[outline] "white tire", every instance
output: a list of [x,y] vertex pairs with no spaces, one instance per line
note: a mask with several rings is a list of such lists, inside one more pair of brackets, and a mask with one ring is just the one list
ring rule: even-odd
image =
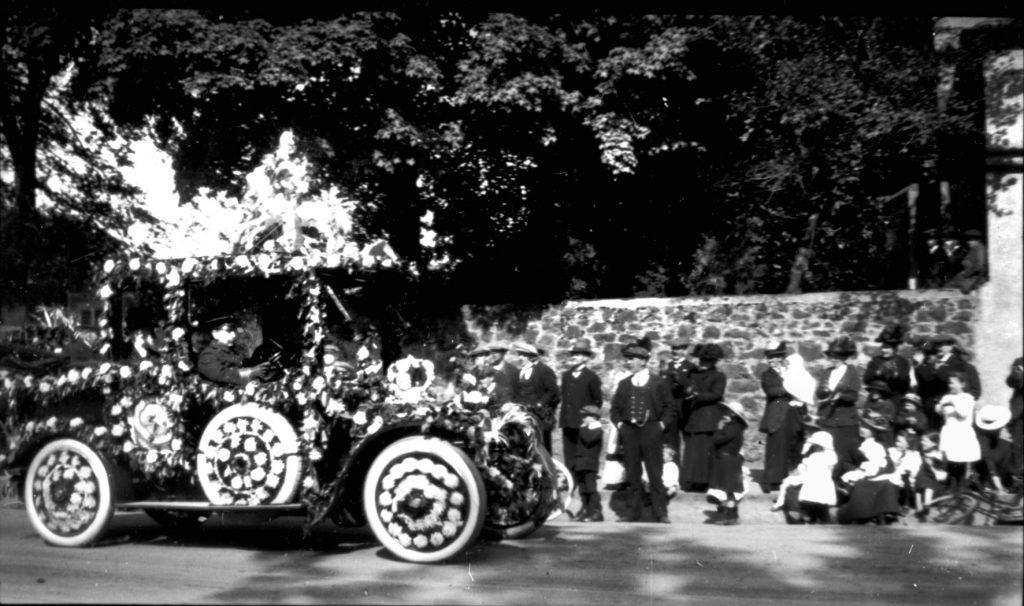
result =
[[24,498],[30,522],[35,530],[47,543],[65,547],[79,547],[88,545],[98,540],[106,528],[114,512],[114,470],[100,455],[87,445],[77,440],[64,438],[47,443],[32,459],[25,481]]
[[387,446],[375,459],[367,473],[363,489],[364,510],[371,529],[379,541],[394,555],[406,561],[421,563],[441,562],[460,554],[478,539],[483,523],[486,506],[486,496],[482,478],[477,468],[464,452],[448,442],[432,437],[415,436],[401,439]]
[[216,505],[257,505],[290,503],[294,498],[300,485],[303,466],[297,433],[284,416],[268,408],[252,403],[230,405],[212,418],[201,435],[197,452],[197,473],[200,484],[208,500]]

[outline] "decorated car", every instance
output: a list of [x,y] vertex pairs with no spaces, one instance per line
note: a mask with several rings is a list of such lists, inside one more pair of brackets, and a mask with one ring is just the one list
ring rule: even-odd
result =
[[[428,387],[435,374],[429,361],[406,357],[386,369],[363,350],[348,363],[326,352],[328,310],[342,306],[330,280],[351,270],[340,257],[259,255],[171,260],[128,258],[106,261],[99,293],[105,304],[97,360],[58,364],[0,364],[0,411],[8,429],[0,464],[22,487],[25,506],[34,529],[47,543],[75,548],[99,541],[115,510],[143,510],[158,522],[174,529],[195,528],[211,516],[232,511],[305,516],[306,531],[321,523],[369,527],[380,542],[397,557],[414,562],[440,562],[462,553],[484,533],[496,538],[521,537],[563,511],[572,488],[569,474],[538,442],[536,420],[515,403],[497,407],[479,393],[436,396]],[[205,332],[198,316],[220,313],[232,304],[246,307],[268,368],[263,379],[236,384],[214,382],[196,370]]]

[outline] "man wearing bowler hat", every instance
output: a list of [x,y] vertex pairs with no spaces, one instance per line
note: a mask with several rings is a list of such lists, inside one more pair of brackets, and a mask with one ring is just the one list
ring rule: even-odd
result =
[[243,358],[233,347],[237,339],[239,327],[238,322],[228,317],[221,317],[213,320],[208,323],[213,341],[199,354],[197,369],[202,376],[217,383],[244,385],[252,380],[263,378],[269,371],[270,362],[264,362],[248,368],[243,367]]
[[515,394],[514,401],[527,407],[539,420],[543,444],[550,453],[552,446],[552,432],[555,425],[555,410],[558,405],[560,396],[555,372],[540,359],[540,353],[534,345],[520,342],[512,345],[511,353],[522,362]]
[[663,431],[673,415],[673,404],[669,383],[649,371],[647,365],[651,352],[640,344],[630,344],[623,349],[623,355],[632,374],[619,382],[612,400],[610,416],[612,422],[617,427],[622,445],[627,478],[626,510],[620,521],[633,522],[640,520],[642,508],[641,490],[643,471],[647,470],[653,515],[659,523],[669,523],[666,489],[662,481],[663,463]]
[[578,340],[569,351],[571,367],[561,375],[561,406],[559,416],[559,424],[562,430],[564,463],[570,466],[575,459],[576,451],[579,444],[580,428],[583,420],[581,412],[585,406],[594,406],[599,412],[602,405],[601,381],[597,374],[586,366],[594,354],[586,340]]
[[500,405],[512,401],[518,385],[519,370],[506,359],[508,348],[504,343],[494,342],[488,348],[490,356],[488,362],[494,371],[494,380],[495,388],[492,396],[496,404]]

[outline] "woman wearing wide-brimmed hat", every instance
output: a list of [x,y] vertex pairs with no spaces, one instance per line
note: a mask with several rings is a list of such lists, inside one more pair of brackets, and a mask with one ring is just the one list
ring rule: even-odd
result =
[[1011,436],[1006,428],[1012,416],[1010,409],[1004,405],[987,404],[978,408],[975,414],[975,423],[981,455],[977,470],[979,477],[983,480],[989,480],[998,491],[1003,492],[1013,483],[1012,452]]
[[859,433],[863,439],[858,449],[863,460],[857,468],[844,473],[841,477],[842,483],[848,487],[848,501],[837,510],[837,519],[838,523],[863,523],[873,521],[880,524],[890,524],[900,513],[898,488],[891,482],[889,476],[895,469],[886,450],[877,440],[878,434],[889,429],[889,423],[884,417],[868,411],[861,420],[859,427]]
[[[758,428],[760,432],[766,434],[763,476],[761,482],[763,491],[775,490],[800,461],[800,452],[802,440],[802,421],[805,409],[797,398],[785,388],[784,372],[785,360],[788,350],[785,342],[770,341],[763,352],[769,366],[760,376],[761,385],[766,397],[764,413]],[[798,406],[792,405],[795,400]]]
[[690,372],[692,395],[687,423],[683,429],[685,442],[680,473],[681,489],[704,491],[709,481],[713,452],[712,434],[716,431],[720,417],[717,405],[723,401],[727,380],[725,374],[716,369],[717,362],[724,357],[724,351],[718,344],[700,344],[695,351],[699,361],[697,368]]
[[864,409],[877,413],[890,422],[890,429],[879,437],[881,443],[887,448],[893,445],[895,434],[892,425],[895,421],[897,409],[891,392],[887,383],[882,380],[876,379],[866,384],[867,398],[864,404]]
[[836,476],[841,475],[856,466],[860,420],[856,406],[862,385],[859,373],[853,363],[857,351],[855,343],[845,335],[829,343],[825,352],[830,364],[830,369],[820,384],[816,395],[818,406],[818,425],[832,434],[837,458]]
[[897,351],[904,338],[905,328],[899,323],[888,325],[882,330],[876,340],[881,345],[879,354],[871,358],[866,367],[863,378],[864,384],[869,384],[873,381],[884,381],[892,395],[901,396],[907,393],[911,386],[911,362],[902,356],[897,355]]

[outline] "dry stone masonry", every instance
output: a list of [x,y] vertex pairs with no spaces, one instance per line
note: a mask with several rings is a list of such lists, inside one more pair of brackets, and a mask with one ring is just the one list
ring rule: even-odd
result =
[[[825,367],[824,352],[827,342],[845,333],[859,344],[858,363],[862,369],[879,348],[874,340],[887,322],[900,321],[907,325],[911,337],[950,333],[957,336],[969,354],[973,352],[977,294],[963,294],[953,289],[906,291],[838,292],[791,295],[755,295],[572,301],[546,309],[516,332],[499,326],[481,327],[467,308],[464,312],[469,330],[482,342],[524,340],[548,349],[548,360],[559,374],[567,365],[567,351],[574,340],[588,338],[597,354],[591,366],[601,375],[607,403],[611,399],[613,374],[625,367],[619,351],[623,344],[647,335],[654,344],[653,367],[661,354],[668,356],[667,340],[677,336],[690,338],[692,343],[715,342],[721,345],[728,356],[718,365],[728,378],[726,399],[741,402],[751,421],[745,452],[747,459],[757,468],[763,451],[762,436],[756,429],[765,403],[758,377],[766,367],[761,351],[767,339],[776,338],[786,341],[805,358],[810,373],[821,378]],[[900,353],[909,356],[912,349],[906,344]]]

